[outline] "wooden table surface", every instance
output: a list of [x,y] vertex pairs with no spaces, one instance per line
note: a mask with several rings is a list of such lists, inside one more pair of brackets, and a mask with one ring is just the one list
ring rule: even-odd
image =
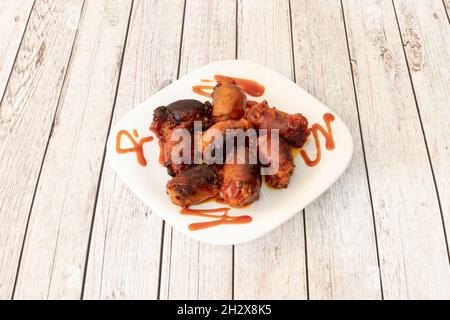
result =
[[[216,0],[84,0],[0,0],[0,298],[5,299],[123,299],[132,298],[155,299],[242,299],[246,298],[309,299],[359,298],[364,299],[450,299],[449,235],[450,231],[450,0]],[[334,110],[350,126],[356,150],[348,170],[333,187],[289,222],[259,240],[234,246],[210,246],[191,240],[175,231],[152,212],[121,183],[105,160],[105,142],[112,123],[140,102],[193,69],[213,61],[237,58],[264,64],[291,79]]]

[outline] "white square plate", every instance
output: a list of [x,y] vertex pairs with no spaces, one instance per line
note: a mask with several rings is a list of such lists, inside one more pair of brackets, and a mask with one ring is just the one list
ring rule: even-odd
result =
[[[329,188],[345,170],[351,159],[353,151],[353,144],[351,134],[343,122],[331,110],[294,83],[278,73],[263,66],[239,60],[225,60],[206,65],[194,71],[166,87],[133,109],[115,124],[108,139],[107,150],[107,158],[117,174],[132,191],[157,214],[177,230],[187,236],[206,243],[228,245],[249,241],[262,236],[276,228],[294,216]],[[288,188],[283,190],[268,189],[263,183],[260,200],[243,209],[231,209],[229,215],[250,215],[253,219],[252,223],[236,225],[222,225],[206,229],[194,231],[188,230],[188,224],[195,222],[209,221],[202,217],[186,216],[179,213],[180,208],[174,205],[166,193],[166,183],[170,178],[165,168],[158,163],[159,149],[156,137],[154,141],[144,144],[144,153],[147,160],[147,166],[138,165],[135,153],[119,154],[115,151],[116,138],[118,131],[124,129],[130,132],[136,129],[141,137],[152,135],[149,129],[152,119],[154,109],[180,99],[196,99],[202,101],[208,99],[192,92],[192,85],[201,84],[201,79],[212,79],[217,74],[252,79],[264,85],[266,89],[264,95],[258,98],[250,97],[248,99],[260,101],[266,99],[270,105],[289,113],[301,113],[307,117],[310,126],[316,122],[324,125],[323,115],[328,112],[334,114],[336,120],[331,123],[336,149],[326,151],[324,138],[319,134],[322,148],[322,159],[316,167],[307,167],[300,155],[295,158],[296,169]],[[313,159],[316,153],[314,139],[310,138],[303,148]],[[219,207],[215,202],[202,204],[201,208]]]

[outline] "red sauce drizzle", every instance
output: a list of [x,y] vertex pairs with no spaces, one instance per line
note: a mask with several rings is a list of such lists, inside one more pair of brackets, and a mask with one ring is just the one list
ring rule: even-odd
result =
[[[137,142],[133,137],[128,131],[124,130],[120,130],[117,135],[116,142],[116,152],[119,154],[134,152],[136,153],[138,163],[143,166],[148,165],[143,152],[143,146],[144,144],[153,140],[153,136],[150,136],[139,139]],[[122,136],[126,136],[132,144],[134,146],[130,148],[121,148]],[[137,131],[133,129],[133,134],[138,137]]]
[[[195,223],[191,223],[188,227],[189,230],[194,231],[216,226],[224,224],[243,224],[252,222],[252,217],[246,215],[238,216],[229,216],[228,211],[232,208],[224,207],[223,208],[207,209],[194,209],[184,208],[180,210],[180,213],[184,215],[190,215],[199,216],[207,218],[219,218],[212,221]],[[213,213],[224,213],[221,215],[211,214]]]
[[326,142],[325,146],[327,150],[334,150],[335,146],[334,140],[330,123],[336,118],[330,113],[325,113],[323,117],[326,126],[326,130],[320,124],[316,123],[312,126],[311,130],[314,138],[317,152],[316,158],[312,161],[304,150],[300,150],[300,154],[307,165],[311,167],[316,166],[320,162],[321,158],[321,147],[319,138],[318,134],[319,130],[325,138]]
[[227,204],[226,202],[222,197],[218,196],[215,198],[214,199],[214,200],[216,203],[225,205]]
[[212,93],[213,92],[209,91],[214,89],[214,87],[210,85],[196,85],[192,87],[193,92],[200,95],[211,98],[212,97]]
[[[258,97],[263,95],[265,91],[265,87],[261,84],[253,80],[227,76],[221,75],[214,75],[214,79],[218,82],[226,80],[232,80],[244,90],[247,94],[251,96]],[[212,92],[210,91],[214,89],[214,86],[210,85],[205,85],[196,85],[192,87],[193,92],[206,97],[212,97]],[[213,80],[205,79],[201,79],[201,82],[213,82]]]
[[253,80],[234,77],[232,77],[221,75],[215,75],[214,77],[217,82],[225,80],[232,80],[238,85],[248,94],[255,97],[259,97],[263,95],[265,91],[265,87],[261,84]]

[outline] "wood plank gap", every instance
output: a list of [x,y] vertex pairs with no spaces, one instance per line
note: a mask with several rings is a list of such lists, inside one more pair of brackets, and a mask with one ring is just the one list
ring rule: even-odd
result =
[[180,39],[179,52],[178,57],[179,57],[178,61],[177,74],[177,79],[178,79],[180,75],[181,61],[182,48],[183,42],[184,30],[186,11],[186,4],[187,0],[185,0],[184,3],[183,9],[183,13],[182,22]]
[[169,255],[168,276],[167,295],[167,297],[169,297],[170,291],[171,276],[172,268],[172,255],[173,237],[173,228],[170,228],[170,246]]
[[5,85],[2,95],[0,99],[0,108],[1,106],[6,93],[6,88],[8,88],[8,87],[12,73],[13,73],[14,67],[16,64],[17,59],[20,49],[22,45],[25,34],[27,30],[30,19],[31,16],[34,9],[36,0],[34,0],[29,14],[27,20],[20,42],[15,55],[14,61],[12,65],[11,69],[9,73],[8,79]]
[[[399,22],[396,8],[393,0],[391,0],[398,29],[398,33],[402,44],[402,48],[407,66],[407,70],[413,94],[416,108],[422,133],[424,140],[426,151],[432,175],[435,190],[439,207],[442,224],[445,241],[446,248],[450,267],[450,254],[447,234],[445,226],[445,222],[441,202],[439,192],[437,185],[434,168],[432,163],[425,131],[423,125],[423,123],[417,98],[416,92],[412,78],[409,61],[405,50],[404,41]],[[445,8],[444,6],[444,11],[446,11]]]
[[[13,63],[9,74],[8,79],[5,85],[5,90],[4,90],[1,98],[0,99],[0,107],[2,104],[3,100],[6,93],[6,88],[8,87],[11,76],[18,56],[19,50],[22,45],[23,40],[27,29],[30,18],[34,9],[35,4],[34,0],[29,14],[25,26]],[[19,257],[19,260],[17,268],[16,275],[12,292],[11,296],[11,300],[13,299],[16,287],[17,282],[18,274],[20,267],[25,240],[26,235],[28,228],[29,218],[28,218],[25,230],[24,239],[22,243],[21,250]],[[33,203],[37,188],[37,185],[39,181],[39,177],[37,182],[36,187],[34,191],[32,203]],[[42,164],[40,169],[38,177],[39,176],[40,176],[42,168]],[[30,209],[29,216],[31,212],[31,206]],[[48,146],[48,142],[47,141],[47,145],[46,150]],[[45,155],[46,151],[45,151],[44,156],[45,158]],[[50,135],[51,137],[51,132]]]
[[[290,29],[291,45],[292,65],[292,74],[294,83],[296,83],[297,79],[296,74],[296,68],[295,57],[294,46],[293,27],[292,15],[291,0],[288,1],[289,13],[289,23]],[[307,229],[304,226],[305,230]],[[304,211],[303,209],[303,213],[304,215]],[[309,297],[309,292],[308,295]]]
[[[157,300],[160,300],[161,296],[161,288],[163,260],[164,248],[164,239],[166,224],[165,220],[163,220],[162,225],[162,231],[161,242],[160,253],[159,270],[157,290]],[[181,60],[182,48],[183,42],[184,28],[185,22],[186,4],[187,0],[184,1],[182,20],[181,26],[180,41],[178,57],[177,75],[175,79],[179,79],[180,74]],[[171,230],[170,252],[172,252],[172,234],[173,230]],[[169,285],[170,283],[170,271],[169,272]],[[169,264],[169,270],[170,270],[171,264]],[[170,253],[170,260],[172,255]]]
[[357,111],[358,123],[360,133],[361,137],[361,142],[367,181],[372,214],[372,218],[374,231],[376,251],[377,255],[377,259],[379,279],[381,291],[381,297],[383,301],[384,299],[383,284],[381,272],[381,266],[380,259],[378,242],[374,208],[373,203],[371,187],[367,164],[364,142],[363,134],[361,124],[358,99],[356,89],[354,76],[352,64],[355,62],[351,59],[350,48],[349,42],[344,8],[342,0],[340,0],[341,5],[341,9],[343,21],[347,47],[349,63],[350,68],[355,101]]
[[449,14],[450,8],[450,2],[448,3],[445,2],[450,0],[442,0],[442,3],[444,7],[444,10],[447,16],[448,21],[450,24],[450,12]]
[[310,300],[309,278],[308,267],[308,258],[307,241],[306,228],[306,224],[305,209],[302,210],[303,218],[304,235],[304,239],[305,259],[305,266],[306,282],[306,286],[307,300]]
[[[303,220],[304,241],[305,263],[305,272],[306,296],[307,300],[310,300],[309,277],[308,270],[308,261],[306,227],[306,220],[305,216],[306,210],[304,209],[302,210]],[[292,15],[292,11],[291,0],[288,1],[289,15],[289,22],[290,30],[291,44],[292,66],[292,70],[293,82],[295,83],[297,82],[296,71],[295,56],[294,47],[293,26]]]
[[[104,238],[103,240],[103,244],[102,261],[100,279],[100,285],[99,292],[101,296],[101,294],[103,287],[104,263],[105,265],[105,254],[107,241],[108,235],[108,230],[106,227],[105,232]],[[87,270],[86,268],[86,273],[84,276],[83,287],[83,291],[84,291],[86,278]],[[109,223],[109,212],[106,218],[106,225],[110,224]],[[89,245],[89,250],[88,254],[90,254],[90,247]],[[84,299],[84,292],[83,293],[83,298],[81,299]],[[94,221],[93,223],[95,223],[95,218]],[[96,211],[96,209],[93,210]],[[88,266],[87,264],[86,267]]]
[[[64,95],[63,93],[66,87],[66,78],[69,73],[70,68],[72,61],[72,56],[75,45],[77,41],[81,22],[84,18],[85,14],[86,6],[85,7],[86,0],[84,0],[81,10],[81,13],[73,43],[71,53],[70,53],[68,66],[62,86],[62,90],[60,95],[55,113],[55,115],[53,119],[52,126],[47,144],[45,151],[38,178],[29,215],[27,223],[27,228],[30,219],[36,193],[40,180],[41,173],[43,166],[46,157],[50,139],[53,133],[56,116],[61,103],[61,99]],[[48,286],[47,295],[47,301],[50,295],[50,290],[53,277],[54,266],[56,257],[56,254],[53,255],[52,264],[50,278]],[[56,241],[55,254],[56,252],[60,233],[60,229],[63,213],[61,211]],[[26,232],[23,243],[24,246],[26,237]],[[18,273],[16,277],[16,283],[18,278]],[[22,251],[21,254],[22,257]]]
[[163,220],[162,223],[161,238],[160,257],[159,272],[158,276],[157,293],[157,300],[162,300],[160,299],[161,283],[162,265],[163,265],[162,260],[163,262],[163,254],[165,230],[165,220]]
[[[85,0],[83,0],[81,11],[72,45],[71,50],[65,71],[63,82],[60,91],[57,104],[53,116],[51,128],[48,137],[40,167],[32,198],[30,206],[21,248],[19,258],[14,284],[11,297],[13,301],[15,293],[23,255],[24,247],[26,241],[28,230],[31,214],[33,207],[36,194],[39,184],[43,166],[47,153],[50,140],[53,133],[56,116],[58,113],[58,109],[60,106],[62,96],[63,97],[66,86],[65,86],[70,67],[72,61],[72,57],[76,41],[78,37],[79,27],[84,15],[85,4]],[[24,36],[26,31],[26,27],[21,41],[22,42]],[[27,25],[31,16],[31,12],[30,14],[28,18]],[[33,6],[32,13],[34,8],[35,3],[34,1]],[[50,279],[49,286],[50,288],[51,281]],[[3,97],[1,102],[0,100],[0,106],[3,99]],[[16,58],[19,51],[17,51]],[[59,230],[58,232],[57,238],[59,235]],[[9,78],[8,81],[9,84]],[[52,269],[53,272],[53,266]]]
[[[85,288],[86,278],[88,267],[90,252],[90,247],[91,243],[96,212],[101,180],[103,173],[104,163],[105,165],[106,152],[107,138],[106,138],[103,153],[97,187],[93,210],[92,218],[91,223],[88,241],[86,257],[84,271],[83,270],[82,286],[80,295],[80,299],[83,300],[84,296]],[[112,121],[117,100],[122,71],[123,63],[127,46],[129,29],[130,28],[131,18],[133,10],[134,0],[132,0],[128,19],[128,23],[124,41],[124,47],[122,51],[122,55],[120,61],[119,73],[115,91],[114,103],[112,109],[107,133],[106,137],[108,138],[112,125]]]

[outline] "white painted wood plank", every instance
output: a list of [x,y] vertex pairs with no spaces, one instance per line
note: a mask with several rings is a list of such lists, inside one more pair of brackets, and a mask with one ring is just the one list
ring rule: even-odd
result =
[[406,1],[395,1],[396,10],[404,47],[415,92],[429,151],[441,204],[442,211],[448,236],[450,232],[450,128],[450,26],[447,21],[447,17],[441,2],[436,0],[426,2],[422,1],[410,0]]
[[309,291],[311,299],[381,299],[381,291],[373,219],[360,133],[345,32],[340,0],[309,0],[300,2],[296,1],[291,2],[295,62],[297,83],[337,113],[347,125],[352,133],[354,144],[354,153],[352,161],[343,176],[324,195],[314,202],[305,210],[308,263]]
[[62,94],[41,174],[32,209],[14,297],[16,299],[80,299],[91,224],[94,208],[105,142],[112,113],[131,6],[131,1],[113,0],[103,0],[86,2]]
[[20,45],[34,1],[32,0],[23,0],[19,1],[1,1],[0,4],[0,99],[2,97],[7,84],[8,79],[12,69],[16,55]]
[[450,298],[450,270],[442,223],[431,171],[405,60],[392,2],[388,1],[370,1],[360,2],[347,0],[343,3],[354,76],[370,183],[374,209],[382,276],[384,297],[388,299],[402,298]]
[[[232,246],[215,246],[203,244],[186,237],[172,229],[166,224],[165,229],[165,237],[163,247],[163,259],[160,296],[161,299],[228,299],[232,297]],[[221,59],[231,59],[235,57],[236,4],[234,0],[221,1],[217,0],[212,1],[203,0],[201,1],[187,1],[186,8],[180,70],[180,75],[183,75],[202,65]]]
[[[304,239],[303,211],[292,219],[274,231],[260,239],[249,243],[236,245],[235,250],[235,267],[234,295],[236,299],[307,299],[305,246]],[[238,1],[238,58],[248,60],[265,65],[279,72],[289,78],[293,80],[293,68],[289,6],[288,0],[274,1]]]
[[49,2],[37,0],[32,13],[3,100],[0,106],[0,221],[0,298],[11,298],[29,211],[52,124],[53,118],[63,82],[82,6],[82,1],[74,0],[63,2],[57,1]]
[[[103,171],[96,210],[87,271],[84,295],[84,299],[153,299],[157,298],[162,236],[162,221],[145,205],[118,179],[109,165],[105,163]],[[170,1],[163,0],[155,1],[140,0],[134,1],[116,106],[114,112],[114,121],[120,118],[133,107],[176,79],[177,73],[184,2],[176,0]]]

